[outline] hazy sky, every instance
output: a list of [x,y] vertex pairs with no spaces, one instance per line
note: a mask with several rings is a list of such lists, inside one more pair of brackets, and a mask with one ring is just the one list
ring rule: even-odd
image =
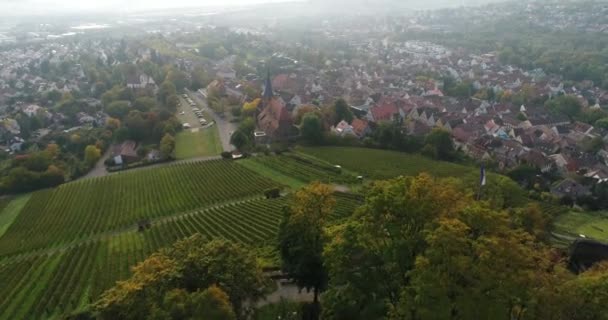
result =
[[33,13],[38,14],[47,12],[51,13],[64,12],[87,11],[129,11],[147,9],[172,8],[184,7],[219,6],[227,6],[286,1],[284,0],[0,0],[0,15],[22,14]]

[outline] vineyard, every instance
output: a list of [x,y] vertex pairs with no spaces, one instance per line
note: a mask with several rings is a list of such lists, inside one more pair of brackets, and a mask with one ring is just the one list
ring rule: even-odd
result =
[[308,183],[314,181],[320,181],[326,183],[348,184],[356,182],[356,177],[350,174],[344,172],[340,168],[310,156],[304,154],[292,153],[287,153],[277,156],[259,156],[255,157],[251,160],[256,162],[280,173],[294,178],[300,181]]
[[[282,213],[282,207],[287,203],[285,198],[270,200],[258,198],[246,199],[227,204],[223,204],[158,219],[145,232],[125,231],[94,241],[90,241],[58,251],[46,254],[42,254],[0,265],[0,319],[32,319],[56,317],[64,313],[79,309],[92,301],[118,280],[128,278],[130,267],[142,260],[155,250],[169,245],[178,239],[198,233],[210,238],[219,237],[254,246],[274,245]],[[338,219],[348,215],[361,203],[362,199],[355,195],[336,193],[337,205],[332,219]]]
[[217,160],[212,161],[174,165],[158,169],[122,173],[101,178],[89,179],[63,185],[57,188],[34,193],[15,220],[0,239],[0,255],[8,255],[45,247],[61,245],[72,241],[86,239],[93,235],[132,227],[141,219],[152,219],[251,196],[262,194],[264,190],[279,185],[233,162]]
[[472,167],[446,162],[432,160],[423,156],[393,151],[361,148],[341,147],[315,147],[313,148],[301,148],[302,152],[319,158],[332,163],[340,165],[347,169],[357,172],[371,178],[378,179],[383,179],[392,178],[401,175],[416,175],[423,171],[439,177],[458,176],[471,173],[478,174],[479,169]]

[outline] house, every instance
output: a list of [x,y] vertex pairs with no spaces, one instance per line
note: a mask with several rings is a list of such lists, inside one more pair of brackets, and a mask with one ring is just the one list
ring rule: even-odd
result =
[[375,122],[392,121],[399,115],[399,110],[394,103],[387,103],[385,104],[376,106],[370,109],[371,120]]
[[349,136],[356,136],[353,126],[349,124],[346,121],[342,120],[336,126],[332,126],[330,131],[337,135],[342,137]]
[[37,112],[43,108],[39,106],[34,104],[30,104],[32,105],[29,105],[24,108],[23,107],[23,111],[28,117],[32,117],[39,113]]
[[224,66],[220,68],[219,68],[216,74],[216,76],[222,79],[227,79],[232,80],[236,79],[236,71],[233,69],[229,67]]
[[113,146],[113,150],[112,155],[114,159],[115,164],[119,165],[131,163],[138,161],[140,159],[136,151],[137,147],[137,143],[131,140],[127,140],[121,144]]
[[145,74],[140,74],[139,76],[135,74],[131,75],[127,78],[127,87],[131,89],[151,89],[153,90],[157,88],[156,84],[153,78]]
[[351,125],[355,134],[359,137],[362,138],[366,136],[371,133],[371,130],[367,121],[356,118],[352,121]]
[[572,199],[575,199],[583,196],[587,196],[591,194],[589,187],[584,186],[573,180],[569,179],[565,179],[559,183],[551,189],[551,193],[559,197],[568,197]]

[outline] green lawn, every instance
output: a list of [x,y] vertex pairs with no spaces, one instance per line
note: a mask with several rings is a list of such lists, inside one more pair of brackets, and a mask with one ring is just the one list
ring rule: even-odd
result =
[[478,174],[479,169],[474,167],[460,165],[452,163],[432,160],[424,156],[399,152],[384,150],[362,148],[344,147],[303,147],[298,150],[324,160],[336,165],[340,165],[346,169],[357,172],[368,178],[379,179],[391,178],[402,175],[416,175],[422,172],[427,172],[432,175],[440,177],[459,176],[466,174]]
[[29,199],[32,194],[27,194],[14,199],[7,204],[0,212],[0,238],[4,234],[18,215]]
[[185,130],[177,134],[176,139],[176,144],[175,153],[176,159],[186,159],[200,157],[220,155],[219,154],[223,151],[222,148],[217,127],[215,125],[206,129],[201,129],[197,132],[193,132],[190,130]]
[[581,234],[587,236],[585,237],[603,241],[608,241],[608,212],[596,212],[592,213],[576,212],[571,212],[560,215],[554,220],[554,231],[559,234],[568,234],[576,237]]

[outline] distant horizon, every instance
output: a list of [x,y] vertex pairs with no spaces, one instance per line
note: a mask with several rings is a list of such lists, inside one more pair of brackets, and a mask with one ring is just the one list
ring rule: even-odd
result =
[[[161,10],[206,9],[227,9],[268,4],[295,3],[319,3],[330,6],[335,2],[341,6],[346,2],[363,3],[369,4],[375,2],[374,0],[224,0],[220,1],[214,0],[176,0],[169,2],[161,0],[131,0],[127,2],[120,0],[110,0],[85,2],[78,0],[8,0],[0,5],[0,17],[12,18],[48,16],[61,16],[79,14],[84,15],[97,14],[101,15],[114,14],[132,14],[150,12]],[[414,9],[426,9],[466,5],[480,5],[485,3],[500,2],[506,0],[431,0],[427,1],[415,0],[384,0],[389,2],[393,1],[401,6],[410,6]]]
[[305,2],[309,0],[224,0],[219,3],[215,0],[208,1],[182,0],[176,0],[169,3],[159,0],[133,0],[126,4],[121,0],[106,0],[101,4],[98,2],[87,2],[83,3],[77,0],[26,0],[22,1],[10,0],[10,3],[0,3],[0,17],[54,16],[81,14],[87,15],[92,14],[96,14],[105,15],[114,13],[123,14],[129,14],[161,10],[177,10],[197,8],[222,9],[279,3]]

